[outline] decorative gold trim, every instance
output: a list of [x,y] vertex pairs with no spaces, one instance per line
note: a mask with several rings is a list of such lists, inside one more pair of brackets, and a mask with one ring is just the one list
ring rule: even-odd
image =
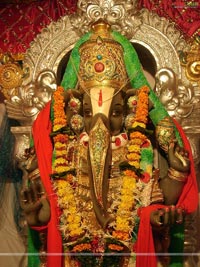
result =
[[24,53],[20,53],[12,54],[14,53],[9,53],[5,52],[7,53],[0,53],[0,61],[2,64],[6,64],[7,63],[17,61],[15,62],[23,61],[24,59],[25,54]]
[[107,151],[109,148],[110,137],[108,131],[105,126],[101,118],[98,118],[98,119],[95,125],[90,132],[89,145],[89,150],[91,162],[93,176],[95,193],[98,199],[102,200],[103,199],[102,195],[103,175],[106,162],[105,163]]
[[168,173],[169,178],[173,179],[174,180],[181,182],[185,182],[184,183],[187,181],[188,173],[180,172],[172,168],[169,168]]
[[16,54],[16,55],[5,53],[1,53],[0,56],[0,85],[2,92],[7,99],[10,99],[11,91],[15,91],[16,94],[17,92],[17,91],[13,89],[20,87],[22,83],[23,77],[23,72],[22,67],[19,62],[24,58],[22,54]]
[[186,64],[185,69],[186,75],[189,80],[194,82],[198,82],[200,85],[200,40],[198,43],[196,39],[192,44],[191,49],[187,54],[186,57]]
[[[128,77],[126,72],[126,68],[124,64],[123,49],[120,44],[113,39],[110,34],[110,29],[109,25],[101,21],[93,25],[93,32],[89,40],[82,45],[79,50],[81,56],[79,72],[79,80],[80,84],[83,88],[87,88],[87,90],[93,87],[100,86],[106,86],[118,89],[124,87],[128,81]],[[103,36],[100,35],[103,31]]]
[[39,178],[40,176],[40,172],[38,168],[36,169],[29,174],[29,179],[33,180]]

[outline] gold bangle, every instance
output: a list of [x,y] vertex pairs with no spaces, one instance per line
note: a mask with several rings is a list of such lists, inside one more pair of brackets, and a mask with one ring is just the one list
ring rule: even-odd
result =
[[185,182],[187,181],[188,173],[186,172],[180,172],[172,168],[169,168],[168,173],[168,177],[174,180],[176,180],[180,182]]
[[29,169],[30,168],[32,163],[36,158],[36,154],[29,156],[26,162],[26,168]]
[[29,174],[29,179],[32,180],[33,180],[40,177],[40,172],[38,167],[37,169],[36,169],[30,173]]

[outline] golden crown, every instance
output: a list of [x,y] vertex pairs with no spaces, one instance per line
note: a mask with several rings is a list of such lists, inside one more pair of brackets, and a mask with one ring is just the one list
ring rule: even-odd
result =
[[127,84],[128,78],[125,67],[124,63],[123,54],[123,50],[122,46],[113,39],[111,35],[111,30],[110,26],[101,20],[92,25],[92,34],[89,40],[84,43],[79,49],[80,55],[80,61],[79,76],[80,86],[82,89],[87,88],[87,90],[93,87],[106,86],[111,87],[115,89],[122,89]]

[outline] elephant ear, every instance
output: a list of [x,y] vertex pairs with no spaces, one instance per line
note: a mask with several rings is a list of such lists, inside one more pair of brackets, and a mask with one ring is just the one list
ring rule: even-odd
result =
[[127,101],[129,97],[136,95],[136,93],[138,90],[139,89],[132,88],[130,90],[129,88],[126,92],[126,99]]

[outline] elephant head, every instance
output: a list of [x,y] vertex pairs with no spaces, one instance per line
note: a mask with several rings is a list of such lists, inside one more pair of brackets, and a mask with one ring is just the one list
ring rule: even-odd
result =
[[[111,218],[107,211],[108,209],[107,197],[109,188],[109,182],[110,168],[112,160],[112,143],[118,135],[122,134],[124,126],[128,127],[133,115],[135,98],[134,99],[135,89],[128,90],[130,81],[130,72],[128,75],[124,57],[124,50],[120,42],[114,40],[111,33],[110,26],[100,20],[92,26],[93,32],[89,39],[81,44],[78,49],[80,61],[76,66],[77,58],[71,56],[69,62],[72,67],[70,71],[77,76],[77,84],[73,84],[76,90],[66,90],[66,112],[70,125],[76,134],[80,135],[84,132],[88,139],[88,153],[87,157],[90,188],[90,192],[96,216],[102,227],[106,228]],[[63,85],[64,83],[67,87],[72,80],[66,70]],[[125,114],[129,115],[125,121]],[[138,73],[135,68],[134,72]],[[140,88],[139,84],[136,88]]]
[[[96,216],[101,226],[105,228],[112,219],[107,211],[107,198],[109,183],[110,168],[112,159],[112,141],[114,138],[122,133],[124,125],[124,118],[126,107],[125,97],[126,93],[123,91],[118,91],[116,88],[108,87],[96,87],[87,92],[80,93],[80,91],[72,90],[68,90],[65,95],[66,105],[66,110],[68,121],[70,122],[70,126],[75,133],[80,136],[84,132],[88,139],[88,148],[87,157],[90,192]],[[73,123],[76,116],[79,126]],[[102,102],[100,104],[101,98]]]

